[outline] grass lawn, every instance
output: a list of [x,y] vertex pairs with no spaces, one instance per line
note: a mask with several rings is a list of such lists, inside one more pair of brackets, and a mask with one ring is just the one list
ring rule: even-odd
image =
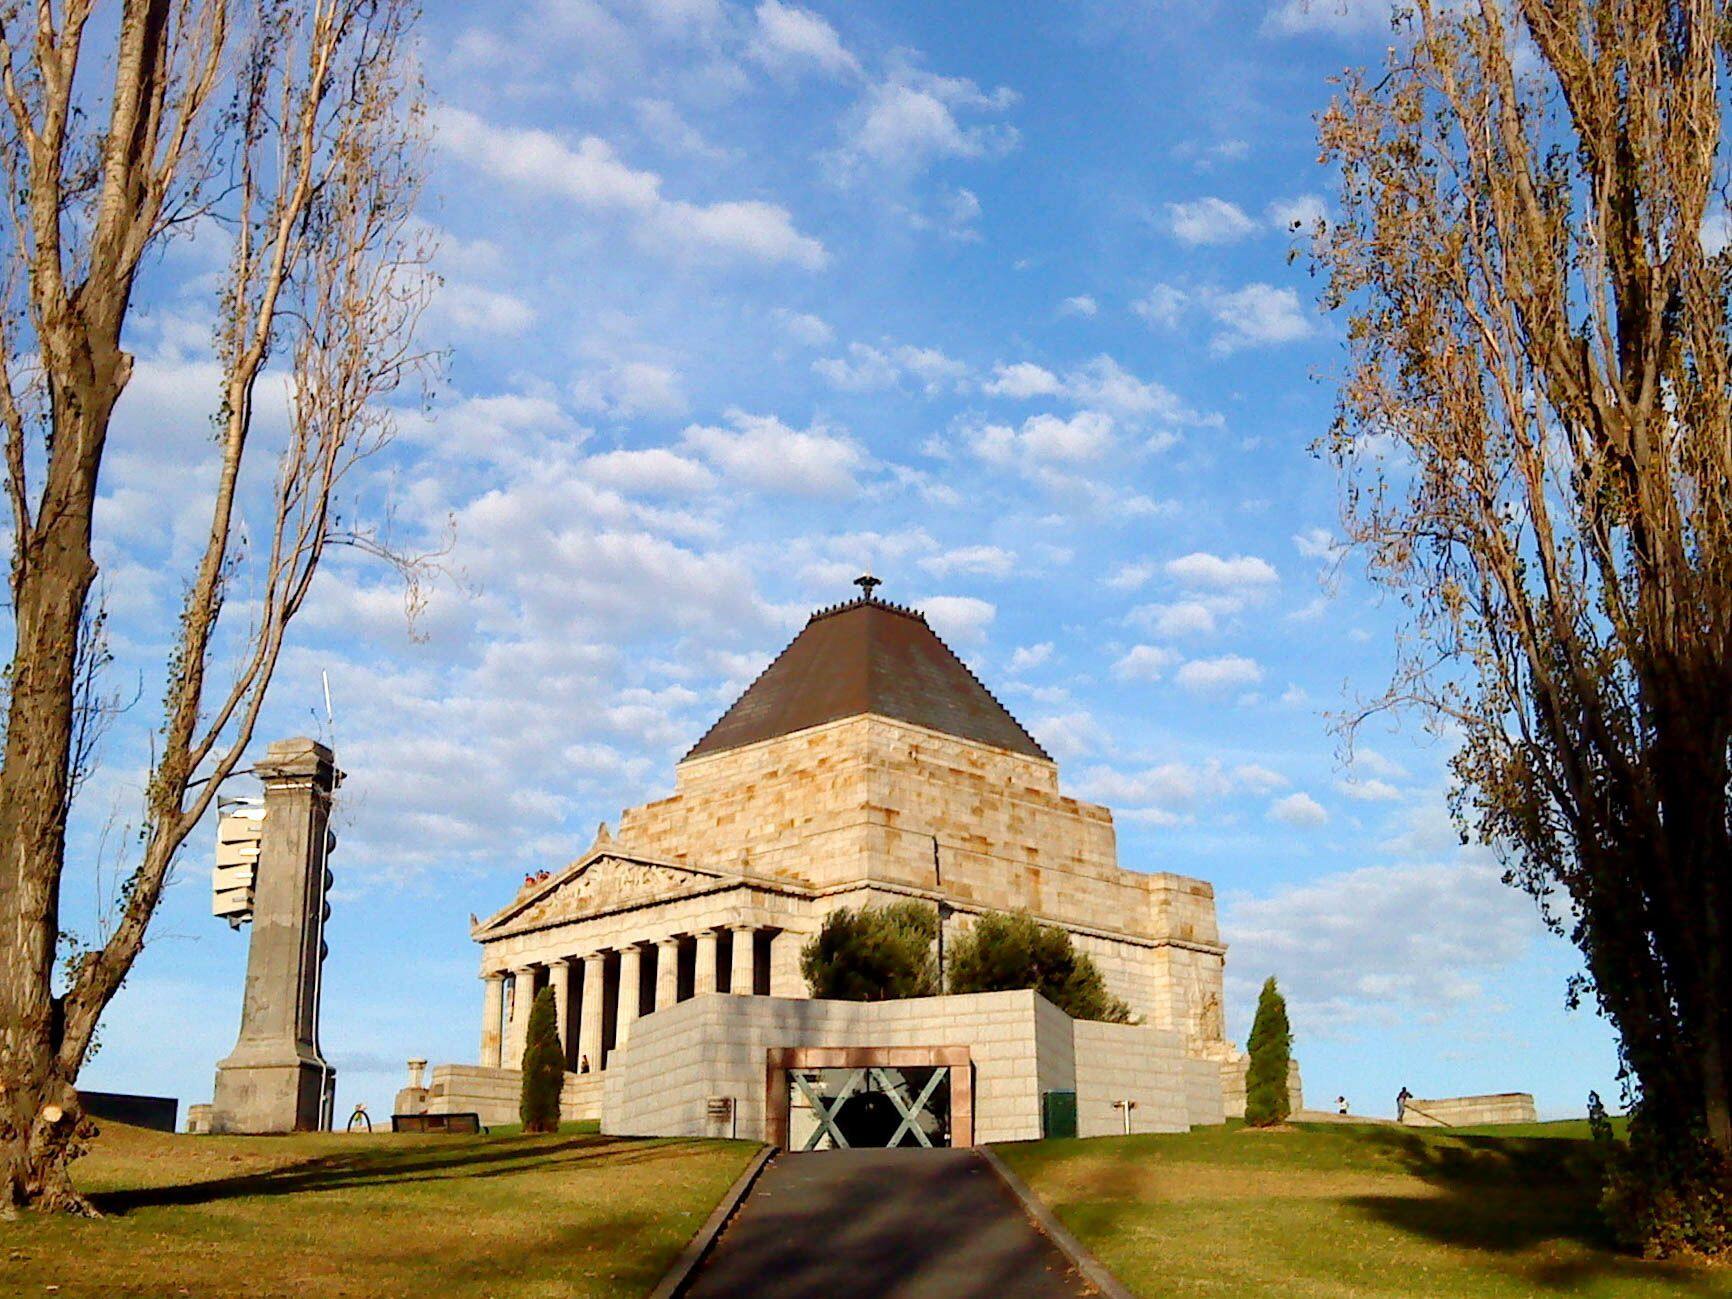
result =
[[298,1299],[334,1296],[641,1296],[647,1292],[744,1167],[756,1147],[746,1142],[623,1139],[597,1136],[594,1124],[565,1126],[558,1135],[534,1137],[498,1132],[482,1137],[393,1136],[176,1137],[107,1123],[91,1154],[76,1165],[77,1182],[109,1216],[101,1221],[29,1216],[0,1228],[0,1294],[79,1296],[293,1296]]
[[1237,1124],[1178,1135],[1021,1143],[996,1149],[1091,1250],[1139,1296],[1169,1296],[1389,1296],[1510,1297],[1554,1294],[1629,1299],[1651,1296],[1732,1296],[1732,1270],[1646,1263],[1611,1251],[1596,1212],[1599,1181],[1598,1150],[1566,1125],[1531,1125],[1515,1137],[1494,1129],[1437,1133],[1383,1126],[1315,1124],[1284,1132],[1250,1132]]

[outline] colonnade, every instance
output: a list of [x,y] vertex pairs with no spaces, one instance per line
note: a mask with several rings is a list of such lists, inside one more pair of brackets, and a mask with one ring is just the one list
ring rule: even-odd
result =
[[[749,996],[762,989],[775,996],[804,996],[798,965],[803,934],[740,924],[673,935],[484,974],[485,994],[481,1047],[482,1066],[518,1068],[526,1044],[528,1018],[536,993],[546,985],[553,989],[559,1036],[570,1072],[602,1071],[611,1052],[627,1044],[635,1021],[658,1010],[699,995],[722,992]],[[767,961],[759,958],[760,936],[767,937]],[[724,932],[728,956],[723,966]],[[653,962],[653,978],[645,966]]]

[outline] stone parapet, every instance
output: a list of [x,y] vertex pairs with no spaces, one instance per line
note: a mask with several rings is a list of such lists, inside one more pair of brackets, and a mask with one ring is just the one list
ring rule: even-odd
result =
[[[427,1114],[477,1113],[483,1125],[492,1126],[518,1123],[521,1088],[521,1070],[452,1064],[435,1065],[424,1103]],[[601,1117],[601,1076],[594,1074],[583,1075],[567,1072],[561,1089],[561,1121],[597,1120]]]
[[1417,1127],[1457,1127],[1537,1122],[1537,1112],[1533,1096],[1527,1093],[1492,1094],[1430,1099],[1412,1098],[1406,1102],[1399,1120],[1403,1125]]

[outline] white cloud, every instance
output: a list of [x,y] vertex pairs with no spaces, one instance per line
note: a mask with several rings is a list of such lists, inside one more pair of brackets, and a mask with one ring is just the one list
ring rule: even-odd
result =
[[646,361],[629,361],[611,364],[579,377],[573,384],[572,397],[579,409],[596,411],[623,418],[645,415],[680,415],[689,408],[679,373],[668,366]]
[[900,345],[892,353],[897,364],[905,371],[921,381],[929,395],[960,384],[969,372],[966,364],[948,356],[938,349]]
[[647,137],[666,151],[714,162],[724,161],[734,157],[732,151],[714,146],[681,115],[677,107],[666,99],[644,98],[636,101],[633,106],[640,128]]
[[1303,792],[1295,793],[1271,802],[1267,814],[1268,819],[1296,827],[1314,827],[1324,825],[1328,819],[1327,811],[1309,795]]
[[1021,400],[1039,396],[1058,395],[1064,391],[1064,387],[1057,376],[1045,368],[1030,362],[1019,362],[1011,365],[995,364],[993,379],[983,385],[982,390],[989,395]]
[[996,546],[974,545],[949,550],[919,560],[921,567],[939,576],[947,576],[954,573],[973,574],[994,577],[1006,577],[1016,569],[1017,559],[1013,553]]
[[1156,567],[1151,561],[1122,563],[1103,583],[1110,589],[1124,591],[1136,590],[1146,584],[1156,571]]
[[1279,582],[1278,573],[1268,562],[1256,556],[1238,555],[1226,558],[1207,552],[1194,552],[1168,562],[1165,567],[1168,574],[1188,587],[1238,592],[1263,591]]
[[1114,424],[1111,416],[1099,411],[1083,410],[1066,419],[1050,414],[1035,415],[1024,421],[1019,430],[1006,425],[988,425],[975,428],[968,435],[969,444],[976,455],[989,463],[1007,467],[1023,467],[1087,462],[1099,459],[1112,445]]
[[1165,330],[1175,329],[1191,299],[1189,294],[1173,285],[1158,283],[1142,298],[1133,303],[1133,310],[1152,325]]
[[1116,661],[1113,667],[1113,674],[1121,680],[1153,681],[1160,679],[1164,674],[1181,656],[1170,648],[1141,644],[1133,647]]
[[1709,211],[1704,215],[1700,229],[1699,237],[1705,254],[1710,257],[1718,256],[1732,241],[1732,214],[1721,208]]
[[513,294],[462,281],[448,279],[433,299],[433,308],[438,317],[463,333],[511,336],[523,333],[532,326],[536,318],[533,308],[521,298]]
[[898,172],[915,172],[942,158],[999,156],[1014,148],[1019,136],[1013,127],[1003,124],[962,125],[955,116],[959,111],[1003,112],[1015,102],[1015,94],[1003,87],[987,95],[968,79],[943,77],[905,69],[890,78],[871,87],[844,144],[841,159],[845,166],[856,169],[865,163]]
[[1332,559],[1341,551],[1341,545],[1327,528],[1313,527],[1294,534],[1292,539],[1300,554],[1308,558],[1325,559]]
[[1365,745],[1356,744],[1352,751],[1352,765],[1356,770],[1361,769],[1371,774],[1392,779],[1404,779],[1410,774],[1405,767],[1377,750]]
[[1403,797],[1402,792],[1393,785],[1383,780],[1375,779],[1349,779],[1336,782],[1337,791],[1351,799],[1358,801],[1374,802],[1385,801],[1389,802],[1400,801]]
[[751,56],[767,66],[782,69],[812,68],[831,75],[858,74],[861,68],[856,57],[844,47],[836,31],[825,19],[809,10],[771,0],[762,0],[756,10],[756,30],[747,50]]
[[1029,723],[1029,729],[1043,747],[1056,758],[1062,760],[1078,757],[1108,748],[1111,742],[1108,733],[1086,709],[1038,718]]
[[1531,905],[1518,891],[1501,883],[1496,866],[1429,860],[1424,863],[1371,865],[1279,887],[1262,897],[1224,896],[1221,927],[1233,946],[1233,967],[1249,972],[1243,992],[1254,996],[1255,982],[1270,972],[1278,976],[1297,1023],[1310,1023],[1317,1034],[1363,1019],[1393,1020],[1420,1010],[1482,1006],[1499,980],[1494,974],[1526,953],[1536,931]]
[[1167,207],[1170,232],[1182,242],[1191,245],[1213,245],[1233,242],[1257,232],[1257,223],[1235,204],[1216,197],[1211,196],[1186,203],[1169,203]]
[[990,602],[973,597],[953,596],[932,596],[919,601],[917,606],[940,636],[951,645],[978,645],[985,642],[987,629],[996,617],[996,607]]
[[1181,666],[1175,676],[1176,683],[1193,693],[1208,694],[1254,686],[1263,680],[1263,670],[1255,660],[1239,655],[1225,655],[1220,657],[1190,660]]
[[1296,234],[1310,234],[1326,216],[1326,203],[1320,196],[1313,194],[1305,194],[1289,199],[1279,200],[1270,204],[1265,211],[1266,220],[1277,229]]
[[794,341],[807,346],[822,346],[833,340],[834,332],[826,321],[814,314],[797,312],[784,308],[779,308],[772,314],[784,331]]
[[1257,282],[1233,291],[1212,295],[1209,304],[1210,313],[1222,328],[1211,339],[1211,350],[1220,356],[1246,348],[1286,343],[1309,338],[1315,331],[1314,324],[1304,311],[1294,289]]
[[848,345],[847,356],[822,358],[812,363],[813,371],[837,388],[849,391],[866,391],[894,387],[905,376],[915,379],[928,395],[935,395],[950,388],[959,388],[967,378],[968,366],[934,348],[887,344],[884,349],[855,341]]
[[899,376],[898,367],[886,353],[867,344],[855,342],[848,345],[848,357],[828,357],[812,362],[813,371],[837,388],[852,391],[863,391],[894,386]]
[[1059,309],[1059,315],[1070,315],[1091,318],[1098,314],[1098,305],[1095,298],[1089,295],[1075,295],[1062,300]]
[[1013,652],[1008,664],[1008,669],[1013,675],[1041,665],[1050,659],[1054,648],[1052,642],[1045,642],[1034,645],[1019,647]]
[[664,197],[658,174],[631,168],[620,159],[610,144],[596,136],[584,136],[574,148],[550,132],[494,125],[465,110],[447,107],[435,113],[436,141],[443,151],[496,179],[511,182],[532,193],[560,195],[591,211],[615,212],[634,220],[637,234],[655,246],[692,254],[738,258],[770,264],[787,263],[815,271],[828,260],[822,243],[797,231],[786,208],[756,200],[696,204]]
[[805,496],[839,496],[852,494],[856,487],[854,475],[864,465],[865,455],[854,442],[818,423],[805,430],[795,430],[777,418],[730,409],[724,416],[732,428],[692,425],[683,432],[684,441],[730,478],[759,489]]
[[1159,431],[1147,441],[1151,450],[1162,450],[1178,438],[1171,430],[1177,426],[1219,425],[1219,416],[1201,414],[1191,409],[1171,390],[1158,382],[1144,380],[1127,370],[1109,355],[1103,354],[1068,371],[1062,379],[1044,367],[1028,362],[995,365],[994,377],[982,387],[986,394],[1024,400],[1042,396],[1063,397],[1081,406],[1105,412],[1135,428],[1154,426]]
[[1232,774],[1236,786],[1249,792],[1257,794],[1265,794],[1286,787],[1290,782],[1284,775],[1261,765],[1252,763],[1240,765],[1234,768]]
[[618,450],[588,457],[580,465],[586,477],[601,485],[623,491],[670,495],[697,495],[714,490],[716,477],[701,464],[664,448],[650,448],[638,450]]
[[1197,600],[1187,600],[1170,603],[1142,606],[1133,611],[1131,617],[1137,622],[1150,628],[1158,635],[1165,637],[1200,636],[1213,634],[1218,627],[1216,612],[1207,603]]

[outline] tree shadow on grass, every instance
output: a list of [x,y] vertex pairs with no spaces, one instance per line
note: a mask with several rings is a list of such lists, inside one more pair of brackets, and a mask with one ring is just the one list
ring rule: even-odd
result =
[[597,1163],[619,1166],[659,1162],[702,1144],[698,1142],[579,1136],[564,1139],[508,1138],[477,1141],[455,1138],[450,1146],[418,1145],[410,1149],[372,1148],[312,1158],[270,1169],[187,1183],[102,1192],[91,1197],[103,1213],[121,1215],[138,1208],[203,1204],[232,1198],[302,1194],[440,1180],[475,1180],[509,1176],[557,1166],[574,1170]]
[[[1606,1154],[1590,1141],[1549,1138],[1509,1138],[1473,1135],[1423,1136],[1411,1131],[1393,1128],[1369,1130],[1362,1139],[1385,1150],[1397,1166],[1431,1186],[1437,1194],[1423,1197],[1363,1195],[1345,1198],[1344,1203],[1393,1228],[1453,1248],[1507,1256],[1497,1264],[1536,1289],[1571,1291],[1595,1281],[1666,1283],[1685,1293],[1725,1293],[1701,1269],[1647,1262],[1619,1252],[1598,1204]],[[1516,1258],[1560,1241],[1572,1247],[1569,1258]]]

